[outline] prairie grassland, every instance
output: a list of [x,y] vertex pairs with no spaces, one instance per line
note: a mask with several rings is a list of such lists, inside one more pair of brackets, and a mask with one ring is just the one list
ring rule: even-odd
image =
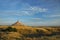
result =
[[26,26],[28,27],[22,26],[24,27],[20,26],[14,26],[16,27],[12,26],[0,26],[0,40],[60,40],[60,27],[34,27]]

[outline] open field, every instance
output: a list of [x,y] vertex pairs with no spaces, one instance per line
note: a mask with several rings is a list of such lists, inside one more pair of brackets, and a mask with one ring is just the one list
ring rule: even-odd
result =
[[2,26],[4,27],[0,26],[0,40],[60,40],[60,27],[34,27],[26,26],[28,27],[22,26],[24,27],[20,26]]

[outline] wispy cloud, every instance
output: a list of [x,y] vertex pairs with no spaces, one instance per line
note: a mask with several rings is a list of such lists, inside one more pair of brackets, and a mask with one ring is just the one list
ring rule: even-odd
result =
[[35,7],[31,7],[31,6],[28,8],[26,8],[18,10],[10,10],[0,11],[0,15],[4,14],[3,15],[5,14],[6,15],[14,15],[18,16],[29,15],[34,15],[40,12],[47,12],[47,9],[43,8]]
[[[11,1],[13,0],[8,0],[6,1],[1,1],[1,5],[0,6],[2,6],[2,9],[5,11],[2,11],[2,14],[6,14],[9,15],[7,14],[14,15],[19,15],[17,16],[22,15],[32,15],[36,14],[40,12],[47,12],[49,10],[46,8],[36,6],[32,6],[28,3],[23,2],[20,0]],[[1,11],[0,13],[1,15]]]
[[60,17],[60,14],[58,13],[54,14],[46,15],[42,15],[45,17],[49,17],[53,18],[56,17]]
[[31,7],[31,10],[41,12],[47,12],[48,9],[39,7]]
[[41,12],[39,13],[43,12],[47,12],[48,10],[49,9],[39,7],[33,6],[35,7],[29,6],[31,7],[24,9],[26,13],[27,11],[27,14],[33,15],[38,13]]
[[52,15],[49,17],[60,17],[60,15]]

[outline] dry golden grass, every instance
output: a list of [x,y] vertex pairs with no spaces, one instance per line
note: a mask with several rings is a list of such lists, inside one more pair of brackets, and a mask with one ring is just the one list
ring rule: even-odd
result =
[[[0,37],[2,37],[3,38],[3,40],[7,39],[6,40],[18,40],[18,39],[20,40],[20,39],[22,40],[25,39],[25,40],[38,40],[39,39],[39,40],[60,40],[60,38],[59,39],[60,35],[59,36],[57,36],[58,34],[57,35],[53,35],[53,36],[39,36],[40,34],[41,33],[45,35],[46,34],[47,35],[47,34],[50,35],[50,34],[53,34],[53,32],[60,32],[60,28],[57,27],[57,28],[55,28],[54,27],[52,28],[52,27],[48,27],[47,29],[46,27],[40,27],[39,29],[38,27],[31,27],[31,26],[0,26],[0,28],[3,28],[4,29],[8,28],[8,27],[16,28],[17,29],[17,32],[0,32],[1,35],[0,35]],[[31,36],[33,36],[32,38],[31,37],[26,37],[24,35],[28,35],[29,36],[30,34],[33,34]],[[38,35],[38,37],[36,38],[36,37],[34,37],[36,33]],[[39,30],[37,31],[37,30]],[[42,31],[42,32],[41,32]],[[39,35],[38,34],[39,34]]]

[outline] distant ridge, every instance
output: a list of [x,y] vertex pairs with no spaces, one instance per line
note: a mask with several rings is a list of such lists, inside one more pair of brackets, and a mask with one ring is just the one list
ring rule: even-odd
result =
[[20,22],[18,21],[13,24],[11,25],[14,26],[22,26],[24,25]]

